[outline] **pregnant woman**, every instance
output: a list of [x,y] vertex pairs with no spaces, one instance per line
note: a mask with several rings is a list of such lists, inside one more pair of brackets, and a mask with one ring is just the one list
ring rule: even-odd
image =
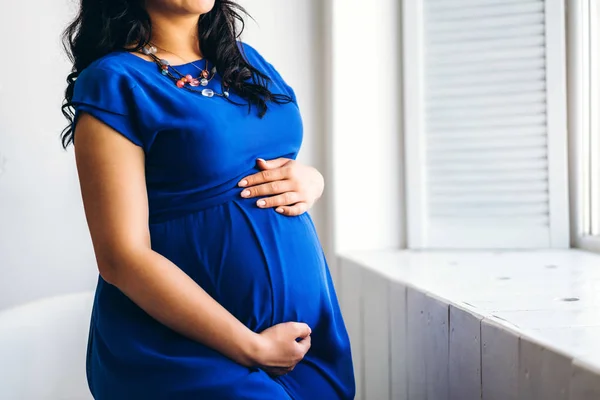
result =
[[100,274],[92,313],[87,358],[88,384],[93,395],[98,400],[352,399],[355,391],[349,341],[323,252],[307,209],[323,191],[322,177],[317,171],[294,161],[302,142],[302,123],[294,92],[254,48],[239,42],[237,29],[243,10],[230,0],[83,0],[77,17],[64,34],[73,62],[63,110],[70,123],[63,133],[63,146],[73,143],[85,211]]

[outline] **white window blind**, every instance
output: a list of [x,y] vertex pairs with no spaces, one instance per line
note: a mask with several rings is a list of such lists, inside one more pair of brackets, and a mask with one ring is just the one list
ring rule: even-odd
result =
[[564,5],[562,0],[404,0],[403,16],[404,116],[407,182],[408,241],[411,248],[512,248],[569,247],[569,217],[567,179],[567,162]]

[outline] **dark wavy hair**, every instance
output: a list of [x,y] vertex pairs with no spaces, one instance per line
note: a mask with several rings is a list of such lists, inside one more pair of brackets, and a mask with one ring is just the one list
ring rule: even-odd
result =
[[[67,86],[61,111],[70,123],[61,133],[62,144],[65,149],[73,142],[74,126],[74,111],[72,103],[75,82],[79,73],[96,60],[116,50],[139,51],[151,41],[152,27],[150,17],[144,7],[144,0],[81,0],[79,12],[63,33],[63,45],[73,65],[72,71],[67,78]],[[269,100],[279,104],[292,102],[290,96],[272,93],[268,88],[270,78],[249,64],[242,53],[238,40],[244,28],[244,15],[249,16],[244,8],[232,0],[216,0],[213,9],[199,18],[198,25],[198,33],[200,48],[204,57],[214,62],[223,82],[247,102],[249,110],[254,104],[258,109],[261,118],[267,112]]]

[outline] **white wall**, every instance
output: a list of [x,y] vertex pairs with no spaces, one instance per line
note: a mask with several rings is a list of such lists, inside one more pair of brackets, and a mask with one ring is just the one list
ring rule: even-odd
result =
[[[96,267],[81,203],[72,149],[65,153],[60,147],[59,132],[66,123],[59,109],[65,86],[64,82],[69,67],[60,45],[59,35],[71,16],[74,2],[32,0],[25,2],[10,2],[10,13],[6,1],[0,5],[0,35],[7,61],[0,64],[0,309],[41,297],[94,288],[96,276]],[[319,0],[262,0],[258,2],[242,1],[260,25],[249,22],[246,39],[258,48],[280,71],[285,78],[296,90],[305,120],[306,137],[300,160],[323,168],[322,125],[320,106],[319,47],[316,42],[319,34],[317,25]],[[322,215],[317,208],[313,214],[320,230],[325,229]]]
[[2,162],[0,177],[0,308],[45,296],[91,288],[95,281],[95,267],[89,236],[83,215],[72,151],[66,153],[60,146],[59,133],[66,124],[60,109],[68,67],[59,43],[59,34],[68,21],[69,13],[66,2],[34,0],[25,2],[10,2],[2,2],[0,14],[0,35],[4,51],[12,61],[0,64],[0,158]]
[[333,247],[337,253],[359,250],[395,249],[405,247],[404,223],[402,122],[401,115],[401,2],[397,0],[374,0],[367,2],[360,0],[328,0],[330,4],[330,39],[331,57],[330,78],[332,83],[331,110],[331,134],[328,159],[331,164],[334,198],[330,206],[333,222],[334,242]]

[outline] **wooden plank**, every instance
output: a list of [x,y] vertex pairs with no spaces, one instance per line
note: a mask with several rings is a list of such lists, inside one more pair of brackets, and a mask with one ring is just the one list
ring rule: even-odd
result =
[[570,389],[569,400],[595,400],[600,399],[600,370],[590,366],[585,363],[578,360],[574,360],[571,366]]
[[362,281],[361,266],[347,259],[340,258],[338,276],[340,277],[341,289],[341,304],[342,312],[350,340],[356,384],[356,400],[361,400],[365,399],[364,393],[363,356],[363,329],[364,325],[363,320],[361,293]]
[[361,271],[362,277],[362,292],[364,331],[364,350],[363,354],[364,364],[364,389],[365,399],[389,400],[391,383],[390,376],[390,349],[389,288],[387,280],[382,276],[371,270],[365,268]]
[[413,367],[408,363],[407,342],[407,291],[405,286],[398,282],[390,282],[390,342],[391,364],[391,398],[394,400],[408,400],[408,369]]
[[571,369],[571,360],[568,358],[540,344],[521,336],[519,343],[519,399],[568,400]]
[[423,333],[425,340],[427,399],[444,400],[448,399],[449,393],[449,373],[448,369],[449,361],[449,308],[448,304],[430,296],[426,296],[426,329]]
[[462,308],[450,304],[450,326],[449,349],[449,375],[450,399],[464,399],[475,400],[481,398],[481,353],[480,322],[482,317]]
[[408,398],[411,400],[427,400],[427,385],[426,378],[427,374],[426,367],[426,355],[425,342],[423,333],[426,328],[426,310],[427,300],[425,294],[412,288],[407,288],[407,351],[408,357],[407,361],[408,367]]
[[519,399],[518,394],[519,336],[502,325],[488,319],[482,319],[481,324],[482,358],[482,396],[483,400],[515,400]]

